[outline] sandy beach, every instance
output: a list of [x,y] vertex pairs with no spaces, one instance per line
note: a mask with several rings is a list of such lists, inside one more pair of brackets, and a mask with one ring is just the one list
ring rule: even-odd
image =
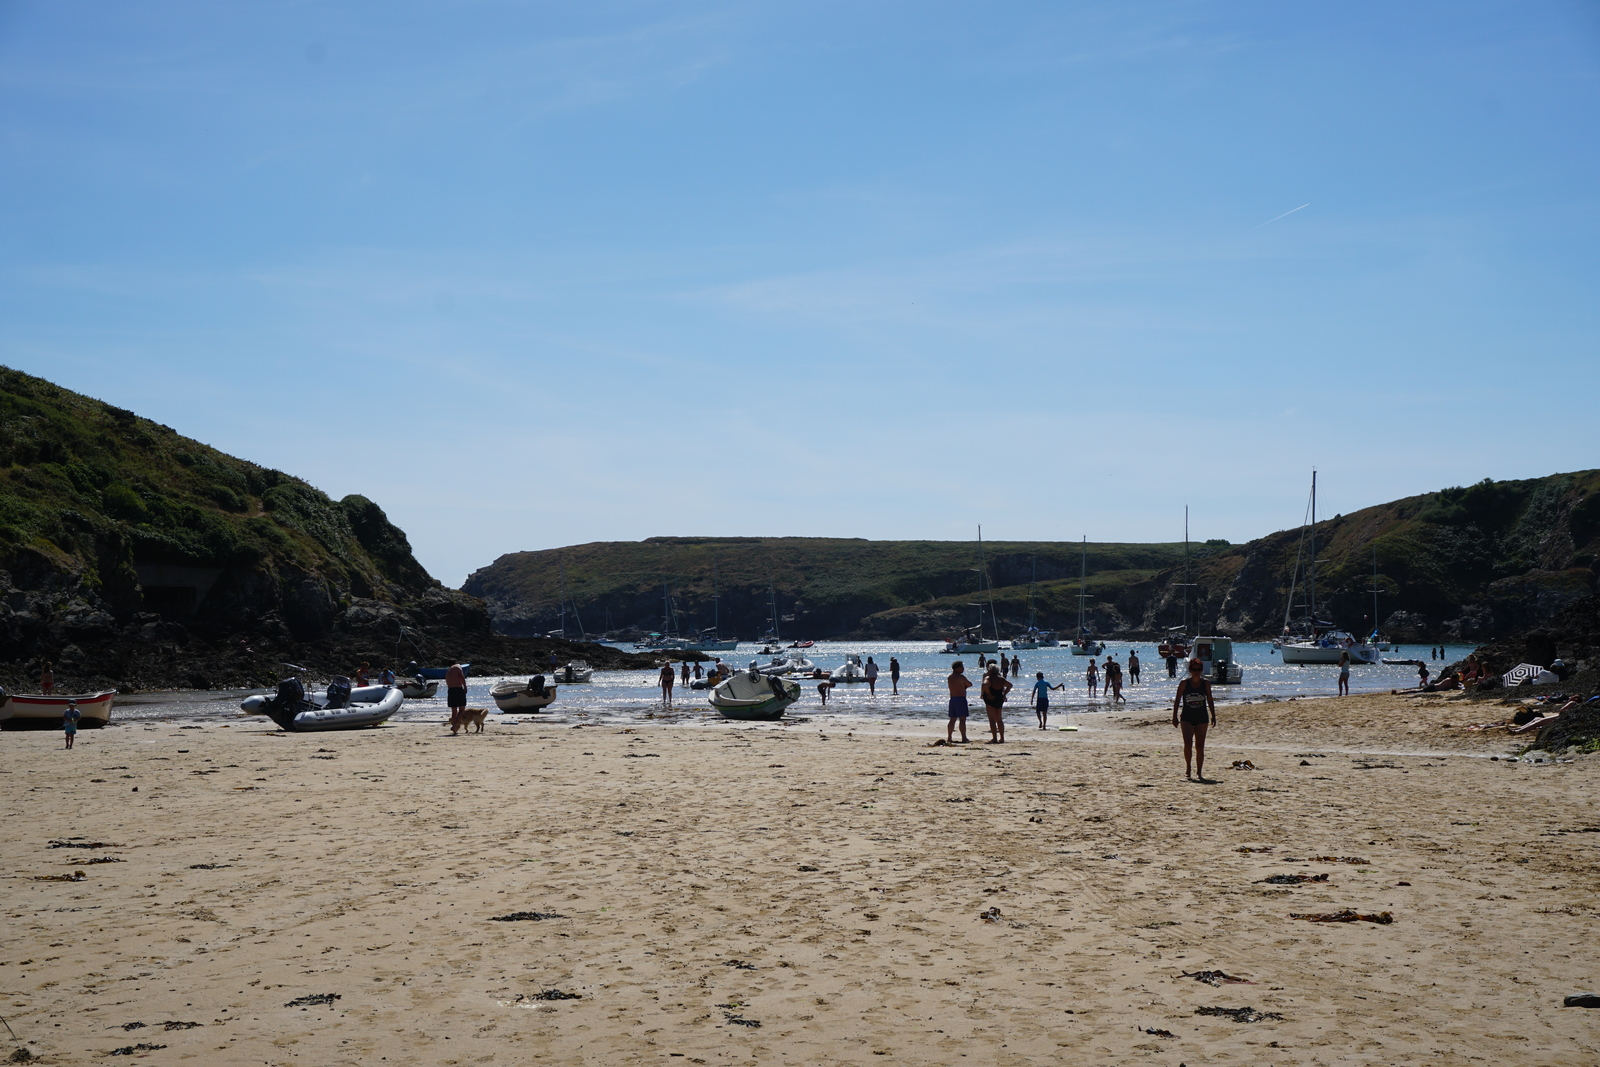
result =
[[[491,722],[482,736],[454,737],[431,723],[331,735],[285,735],[256,718],[188,726],[146,722],[84,733],[70,753],[55,733],[4,735],[5,937],[0,953],[0,1005],[11,1028],[44,1063],[91,1063],[120,1048],[152,1061],[230,1064],[794,1063],[1592,1064],[1600,1059],[1600,1012],[1561,1007],[1563,996],[1600,987],[1591,941],[1600,840],[1594,808],[1600,756],[1552,766],[1495,761],[1519,740],[1459,729],[1499,709],[1441,699],[1375,696],[1226,708],[1210,747],[1211,786],[1185,782],[1177,732],[1147,712],[1100,717],[1080,734],[1038,731],[1015,712],[1007,745],[930,746],[944,729],[831,723],[599,726]],[[1345,909],[1393,920],[1319,924],[1288,916]],[[1261,881],[1277,874],[1327,879],[1291,885]]]

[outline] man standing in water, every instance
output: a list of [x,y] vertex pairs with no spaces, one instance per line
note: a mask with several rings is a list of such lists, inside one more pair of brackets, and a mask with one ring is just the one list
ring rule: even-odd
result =
[[[1173,704],[1173,726],[1182,730],[1186,768],[1186,780],[1198,775],[1199,782],[1208,783],[1203,773],[1205,739],[1209,728],[1216,725],[1215,705],[1210,683],[1204,679],[1202,662],[1192,658],[1188,664],[1189,676],[1178,685]],[[1191,756],[1194,770],[1191,774]]]
[[1130,651],[1128,663],[1128,669],[1130,680],[1130,684],[1136,685],[1140,684],[1140,662],[1138,658],[1136,650]]
[[1094,658],[1089,657],[1086,675],[1087,688],[1091,697],[1097,697],[1099,692],[1098,664]]
[[969,709],[967,695],[972,683],[964,674],[964,665],[960,660],[952,663],[952,673],[946,678],[950,696],[949,703],[949,722],[947,728],[947,743],[955,743],[954,735],[958,722],[960,729],[960,743],[968,743],[966,726]]

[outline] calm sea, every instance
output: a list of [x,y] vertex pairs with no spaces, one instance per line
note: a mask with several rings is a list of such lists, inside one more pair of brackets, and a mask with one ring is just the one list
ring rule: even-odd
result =
[[[883,671],[875,696],[862,684],[840,685],[830,691],[826,712],[833,716],[880,720],[945,720],[947,702],[945,680],[956,657],[942,654],[938,642],[820,642],[804,654],[825,672],[841,665],[847,652],[874,657]],[[558,699],[541,718],[572,723],[642,722],[664,717],[654,671],[599,671],[591,684],[560,685]],[[1216,687],[1219,705],[1270,696],[1279,698],[1332,696],[1337,694],[1337,666],[1285,666],[1269,643],[1238,643],[1234,648],[1243,668],[1243,684]],[[1032,720],[1027,693],[1038,670],[1067,689],[1051,694],[1053,714],[1093,715],[1112,710],[1109,697],[1090,698],[1084,677],[1087,660],[1061,648],[1016,652],[1023,666],[1009,718]],[[151,694],[119,700],[114,721],[161,719],[236,720],[240,692]],[[1122,643],[1108,645],[1105,651],[1126,667],[1129,651],[1137,651],[1142,662],[1142,684],[1123,687],[1128,709],[1169,709],[1176,682],[1168,678],[1152,644]],[[1351,692],[1380,692],[1416,685],[1417,669],[1413,665],[1354,665],[1351,671]],[[1430,673],[1473,652],[1475,645],[1447,645],[1445,661],[1429,662],[1427,645],[1407,646],[1384,654],[1385,659],[1418,658],[1430,663]],[[409,700],[395,721],[437,720],[447,717],[442,688],[435,700]],[[673,717],[696,718],[709,708],[704,692],[675,688]],[[802,680],[802,698],[789,714],[802,715],[823,711],[814,681]],[[494,708],[487,691],[500,678],[471,677],[468,705]],[[759,644],[743,644],[722,657],[739,668],[754,658],[767,662]],[[891,694],[888,673],[890,657],[898,658],[902,671],[898,695]],[[962,656],[969,674],[977,671],[976,656]]]

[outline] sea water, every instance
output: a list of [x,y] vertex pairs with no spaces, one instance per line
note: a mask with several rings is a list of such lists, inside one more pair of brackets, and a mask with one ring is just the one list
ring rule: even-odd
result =
[[[977,685],[977,655],[952,656],[941,652],[942,642],[902,641],[819,642],[802,653],[825,672],[841,666],[850,652],[875,658],[881,672],[875,695],[864,682],[832,686],[824,710],[815,679],[799,678],[802,696],[789,715],[825,713],[839,718],[945,721],[949,691],[944,681],[958,658]],[[557,699],[539,719],[596,723],[660,721],[663,717],[697,719],[710,709],[706,692],[684,687],[678,674],[670,713],[662,704],[656,671],[595,671],[592,683],[559,684]],[[1337,696],[1337,665],[1286,666],[1269,642],[1235,642],[1234,653],[1243,670],[1243,684],[1214,686],[1218,704],[1273,698]],[[1008,719],[1032,721],[1031,690],[1037,670],[1066,689],[1051,692],[1052,717],[1092,715],[1113,710],[1109,694],[1090,696],[1085,681],[1088,660],[1064,647],[1016,651],[1022,667],[1008,705]],[[1111,654],[1124,668],[1123,704],[1117,710],[1168,711],[1184,667],[1180,661],[1177,678],[1170,678],[1152,643],[1109,642],[1097,662]],[[119,701],[113,721],[234,717],[242,692],[153,695]],[[1351,665],[1351,693],[1385,692],[1417,685],[1417,668],[1409,664]],[[1474,645],[1445,645],[1446,659],[1430,662],[1427,645],[1405,645],[1382,655],[1386,659],[1422,659],[1434,677],[1446,663],[1459,661],[1475,649]],[[435,721],[449,717],[442,685],[436,699],[408,700],[393,721]],[[750,642],[720,655],[736,669],[772,659]],[[488,691],[500,677],[470,677],[468,705],[496,710]],[[1141,659],[1141,684],[1133,684],[1126,665],[1131,650]],[[897,658],[902,668],[898,694],[891,693],[889,658]],[[969,698],[978,720],[984,716],[975,692]]]

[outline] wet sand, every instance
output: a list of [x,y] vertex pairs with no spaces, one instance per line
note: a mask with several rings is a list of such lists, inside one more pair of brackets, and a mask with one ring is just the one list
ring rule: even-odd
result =
[[[1101,717],[1079,734],[1040,733],[1014,712],[1006,746],[928,747],[938,729],[835,724],[594,727],[491,722],[485,735],[453,738],[434,724],[330,735],[285,735],[261,723],[139,724],[83,734],[70,754],[55,733],[0,736],[6,899],[0,990],[6,1020],[46,1063],[86,1063],[124,1046],[163,1045],[149,1061],[231,1064],[793,1063],[1590,1064],[1600,1058],[1600,1013],[1560,1006],[1563,995],[1600,987],[1591,945],[1600,840],[1594,808],[1597,756],[1551,767],[1488,761],[1519,741],[1457,730],[1494,708],[1388,696],[1228,708],[1210,746],[1211,786],[1185,782],[1176,734],[1145,711]],[[1393,924],[1303,922],[1288,914],[1344,910],[1393,914]],[[1281,1014],[1251,1022],[1195,1012],[1211,1007]],[[1250,980],[1213,987],[1183,974],[1213,969]],[[1273,874],[1329,875],[1292,887],[1260,882]]]

